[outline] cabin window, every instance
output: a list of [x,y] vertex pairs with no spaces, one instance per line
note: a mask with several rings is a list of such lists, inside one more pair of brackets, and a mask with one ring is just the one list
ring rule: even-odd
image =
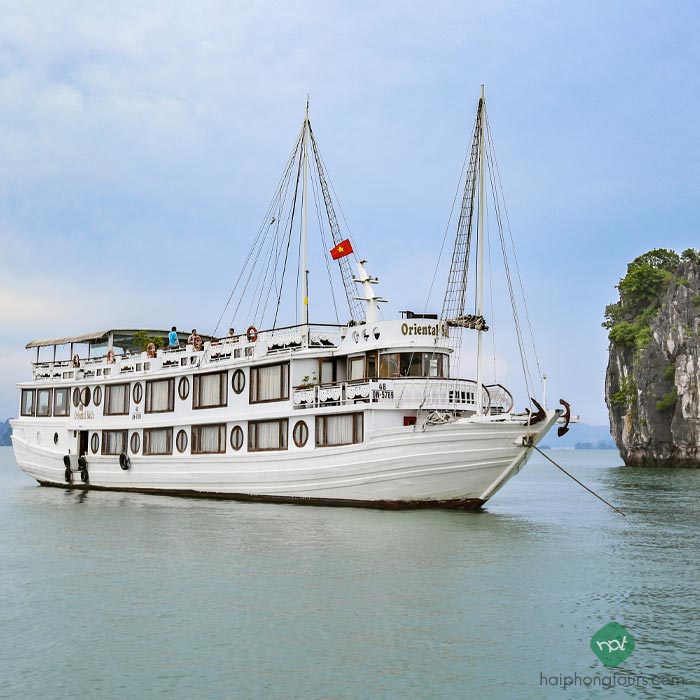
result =
[[227,405],[227,372],[212,373],[194,376],[193,395],[193,409],[209,408],[214,407],[221,407]]
[[89,405],[91,396],[91,391],[89,387],[82,387],[80,394],[80,402],[85,406]]
[[178,387],[178,392],[180,399],[184,401],[188,398],[190,389],[190,383],[188,377],[183,377],[179,380]]
[[245,374],[242,369],[238,369],[234,371],[232,378],[232,388],[236,394],[241,394],[245,387]]
[[249,441],[248,446],[249,451],[287,450],[287,444],[288,422],[286,418],[285,419],[273,420],[249,422],[248,433],[248,437]]
[[37,389],[36,404],[36,416],[51,416],[51,389]]
[[134,432],[131,436],[130,443],[131,452],[134,454],[138,454],[140,447],[140,436],[138,432]]
[[351,413],[346,414],[323,416],[317,416],[316,421],[316,445],[320,447],[327,446],[338,446],[359,443],[363,441],[363,413]]
[[192,454],[205,454],[224,453],[226,448],[225,444],[226,434],[226,426],[223,424],[192,426]]
[[70,411],[69,401],[70,403],[70,389],[66,388],[59,389],[55,389],[54,394],[54,416],[68,416]]
[[244,440],[244,436],[242,428],[239,426],[235,426],[232,430],[230,440],[232,448],[236,451],[238,451],[242,448]]
[[102,455],[117,455],[126,452],[127,438],[128,430],[104,430],[102,433]]
[[365,376],[369,378],[376,378],[378,375],[378,352],[369,352],[366,356],[366,371]]
[[104,415],[127,415],[129,412],[129,384],[115,384],[105,386],[105,396]]
[[381,353],[380,358],[379,376],[388,378],[397,377],[448,377],[448,357],[443,353],[407,352],[405,353]]
[[102,387],[98,386],[94,388],[93,393],[93,402],[96,407],[99,406],[102,400]]
[[23,389],[21,399],[21,416],[35,416],[35,390]]
[[143,396],[143,388],[141,383],[136,383],[133,387],[132,393],[132,397],[135,404],[139,404]]
[[320,362],[320,383],[323,384],[332,383],[336,381],[335,363],[334,359],[322,359]]
[[178,431],[176,438],[176,445],[178,452],[183,453],[187,448],[188,442],[188,438],[187,434],[185,430],[182,429]]
[[156,429],[145,429],[143,432],[143,451],[144,455],[168,455],[172,454],[172,448],[173,428],[158,428]]
[[74,407],[77,408],[80,404],[80,390],[77,386],[73,389],[72,398],[72,402]]
[[308,427],[305,421],[299,419],[294,426],[293,431],[293,439],[296,446],[300,448],[304,447],[307,443],[309,434]]
[[289,397],[289,363],[282,363],[260,367],[252,367],[250,373],[250,403],[258,403],[272,401],[287,400]]
[[92,434],[91,439],[91,450],[93,454],[97,454],[97,453],[99,449],[99,436],[97,432],[96,432]]
[[349,381],[363,379],[365,375],[365,357],[363,354],[362,356],[352,357],[348,359],[348,370],[347,377]]
[[149,381],[146,382],[146,394],[145,413],[154,413],[169,412],[174,410],[174,378],[169,379]]

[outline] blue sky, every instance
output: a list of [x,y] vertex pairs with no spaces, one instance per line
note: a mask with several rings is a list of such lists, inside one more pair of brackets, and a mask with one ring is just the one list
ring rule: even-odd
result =
[[[30,375],[25,341],[113,326],[213,328],[283,168],[300,125],[307,92],[311,94],[311,121],[355,240],[390,301],[385,318],[403,308],[423,308],[467,144],[480,84],[485,82],[491,123],[542,365],[549,375],[549,397],[567,397],[587,423],[606,423],[603,389],[608,340],[599,322],[629,259],[653,247],[698,247],[700,143],[698,133],[700,53],[696,36],[700,7],[695,2],[526,2],[353,2],[204,2],[192,3],[0,2],[0,368],[0,417],[16,412],[15,382]],[[501,336],[507,382],[515,371],[506,338]],[[320,316],[328,302],[311,296]]]

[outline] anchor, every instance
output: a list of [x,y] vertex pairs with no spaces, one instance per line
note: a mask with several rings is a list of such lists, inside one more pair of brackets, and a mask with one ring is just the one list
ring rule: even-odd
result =
[[559,403],[564,406],[565,410],[563,417],[564,425],[559,427],[557,431],[558,438],[566,434],[569,430],[569,424],[571,416],[571,409],[570,405],[566,400],[560,399]]
[[529,409],[525,409],[532,415],[529,416],[528,425],[533,425],[540,422],[546,418],[546,411],[534,398],[530,397],[530,399],[534,405],[537,409],[536,413],[531,413]]

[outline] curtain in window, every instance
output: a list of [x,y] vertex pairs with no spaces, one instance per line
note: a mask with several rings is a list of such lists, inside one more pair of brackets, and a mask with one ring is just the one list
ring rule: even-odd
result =
[[222,380],[222,373],[215,374],[195,376],[197,402],[196,407],[219,406],[225,402],[225,389],[227,385],[225,379]]
[[22,390],[22,406],[21,411],[22,415],[34,415],[34,390]]
[[107,385],[105,395],[105,414],[123,414],[128,412],[127,402],[128,398],[128,385],[125,384],[121,385]]
[[393,354],[380,354],[380,377],[394,377],[399,376],[399,371],[398,354],[391,353]]
[[353,432],[354,419],[353,415],[339,415],[337,416],[330,416],[324,417],[325,425],[325,444],[330,446],[354,443]]
[[146,412],[159,412],[171,410],[171,399],[173,384],[173,380],[161,380],[159,381],[152,381],[147,383],[147,393]]
[[258,449],[278,449],[281,447],[280,432],[280,423],[276,421],[256,423],[256,440]]
[[287,386],[288,382],[287,377],[288,369],[288,365],[275,365],[257,368],[254,370],[253,375],[255,381],[254,400],[259,401],[278,400],[287,398],[288,394]]
[[172,429],[153,429],[144,431],[144,453],[150,455],[171,454],[172,434]]
[[200,426],[193,428],[194,436],[194,440],[197,447],[197,452],[202,453],[217,453],[223,450],[223,443],[225,439],[225,425],[212,425],[210,426]]
[[126,451],[126,431],[103,431],[102,436],[102,444],[103,454],[119,454]]

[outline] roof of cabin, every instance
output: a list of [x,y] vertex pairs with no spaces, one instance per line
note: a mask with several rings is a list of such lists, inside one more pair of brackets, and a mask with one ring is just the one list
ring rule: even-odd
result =
[[[111,329],[74,336],[69,336],[52,339],[38,340],[31,341],[25,345],[26,349],[75,343],[81,343],[93,345],[106,344],[112,334],[112,345],[129,350],[134,350],[140,347],[135,338],[135,333],[144,333],[149,336],[159,336],[167,338],[169,331],[154,329]],[[178,331],[178,335],[181,341],[186,340],[189,336],[188,332]],[[200,333],[203,341],[211,340],[211,336]]]

